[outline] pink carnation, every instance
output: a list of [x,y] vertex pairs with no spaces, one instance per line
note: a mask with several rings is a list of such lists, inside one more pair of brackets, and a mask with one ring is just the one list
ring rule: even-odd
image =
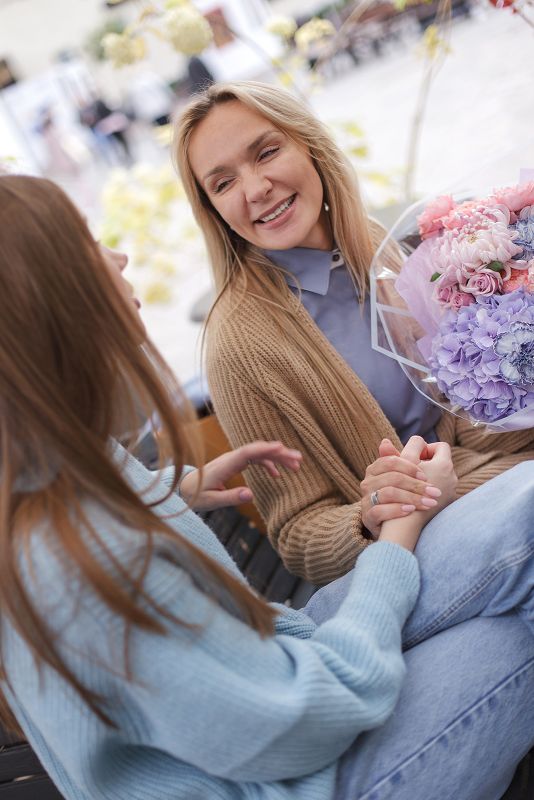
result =
[[446,216],[454,207],[454,202],[451,196],[447,195],[443,195],[436,198],[429,203],[421,215],[417,218],[420,234],[423,239],[427,238],[439,232],[443,227],[442,218]]
[[532,181],[521,185],[495,190],[489,201],[504,205],[512,212],[518,212],[526,206],[534,205],[534,181]]
[[531,268],[529,265],[529,269],[512,269],[509,279],[503,283],[502,292],[505,293],[510,293],[522,287],[531,294],[534,293],[534,262]]

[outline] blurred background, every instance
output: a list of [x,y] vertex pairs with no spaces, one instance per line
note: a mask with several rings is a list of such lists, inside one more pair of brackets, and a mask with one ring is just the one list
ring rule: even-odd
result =
[[416,199],[474,181],[494,185],[518,182],[520,168],[534,168],[534,0],[392,0],[327,1],[323,0],[31,0],[0,0],[0,163],[9,169],[47,176],[60,184],[86,215],[96,237],[130,255],[129,279],[136,287],[148,331],[183,382],[194,381],[200,372],[198,338],[212,292],[203,243],[170,162],[171,119],[197,90],[210,81],[257,79],[278,83],[307,101],[330,128],[357,169],[369,209],[388,226]]

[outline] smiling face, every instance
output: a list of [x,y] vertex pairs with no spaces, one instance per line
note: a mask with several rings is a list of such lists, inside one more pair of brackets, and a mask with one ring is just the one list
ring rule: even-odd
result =
[[283,250],[299,246],[326,250],[332,248],[332,236],[327,215],[323,206],[323,187],[310,155],[260,114],[236,100],[216,105],[197,126],[191,137],[189,151],[190,164],[197,181],[204,190],[213,207],[233,230],[246,241],[263,249]]

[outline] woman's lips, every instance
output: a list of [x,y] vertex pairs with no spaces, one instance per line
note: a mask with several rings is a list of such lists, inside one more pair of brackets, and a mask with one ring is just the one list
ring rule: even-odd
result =
[[262,229],[268,230],[272,230],[280,227],[288,221],[294,212],[297,201],[297,196],[296,194],[291,197],[293,198],[291,204],[279,215],[272,220],[265,222],[258,220],[256,224],[261,225]]

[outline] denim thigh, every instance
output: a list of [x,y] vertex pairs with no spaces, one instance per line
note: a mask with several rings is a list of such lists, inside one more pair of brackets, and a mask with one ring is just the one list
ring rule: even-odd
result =
[[336,800],[499,800],[511,781],[517,764],[534,744],[534,640],[523,623],[514,614],[494,619],[482,618],[465,622],[444,631],[414,647],[406,653],[407,675],[395,712],[384,725],[359,737],[339,762]]

